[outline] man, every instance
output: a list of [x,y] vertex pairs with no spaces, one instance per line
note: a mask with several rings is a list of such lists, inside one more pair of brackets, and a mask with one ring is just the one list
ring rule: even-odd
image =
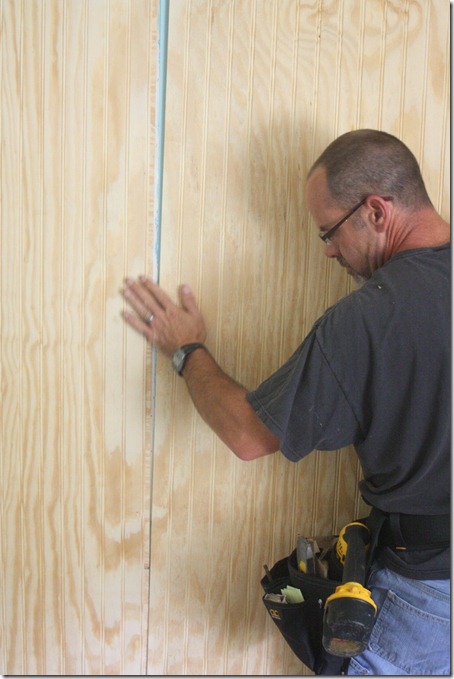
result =
[[365,501],[387,515],[377,557],[367,584],[380,610],[367,651],[349,661],[349,674],[450,674],[449,630],[450,392],[450,227],[434,209],[427,194],[416,159],[404,144],[388,133],[360,129],[343,135],[329,145],[309,171],[305,195],[328,257],[334,258],[363,285],[325,312],[289,361],[250,394],[222,371],[203,344],[206,338],[205,324],[189,287],[180,288],[180,305],[175,305],[166,293],[149,279],[127,280],[123,294],[134,310],[123,313],[126,321],[169,358],[184,378],[198,412],[235,454],[246,461],[279,451],[296,462],[314,449],[333,450],[353,443],[361,462],[364,479],[359,486]]

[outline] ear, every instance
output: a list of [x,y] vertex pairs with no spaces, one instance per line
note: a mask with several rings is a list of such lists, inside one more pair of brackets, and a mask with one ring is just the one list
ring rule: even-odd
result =
[[369,209],[368,212],[368,218],[375,231],[379,233],[385,232],[387,230],[391,220],[391,215],[393,207],[392,203],[392,199],[374,195],[370,195],[366,201],[366,205]]

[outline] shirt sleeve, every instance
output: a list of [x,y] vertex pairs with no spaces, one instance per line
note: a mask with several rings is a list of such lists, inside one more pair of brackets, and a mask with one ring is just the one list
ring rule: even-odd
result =
[[361,428],[349,403],[347,397],[333,372],[317,338],[317,332],[314,328],[290,359],[255,390],[247,394],[247,399],[265,425],[279,438],[281,450],[287,458],[295,462],[304,457],[313,450],[334,450],[359,441],[361,437]]

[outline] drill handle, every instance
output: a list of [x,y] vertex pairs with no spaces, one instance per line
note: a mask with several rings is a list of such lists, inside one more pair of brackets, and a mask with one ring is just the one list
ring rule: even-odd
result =
[[368,529],[364,524],[354,523],[346,527],[344,535],[344,539],[347,544],[342,581],[343,583],[354,582],[364,585],[366,578],[366,546],[369,542],[370,538],[370,534]]

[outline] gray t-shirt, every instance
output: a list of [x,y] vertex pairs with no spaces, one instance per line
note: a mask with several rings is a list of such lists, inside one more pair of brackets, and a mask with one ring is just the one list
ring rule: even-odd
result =
[[347,296],[325,312],[293,355],[279,370],[248,395],[248,400],[262,420],[279,439],[284,455],[295,462],[314,450],[334,450],[353,443],[360,461],[364,477],[360,484],[361,493],[368,503],[384,511],[412,514],[448,514],[450,510],[451,322],[450,245],[412,250],[399,253],[374,273],[363,287]]

